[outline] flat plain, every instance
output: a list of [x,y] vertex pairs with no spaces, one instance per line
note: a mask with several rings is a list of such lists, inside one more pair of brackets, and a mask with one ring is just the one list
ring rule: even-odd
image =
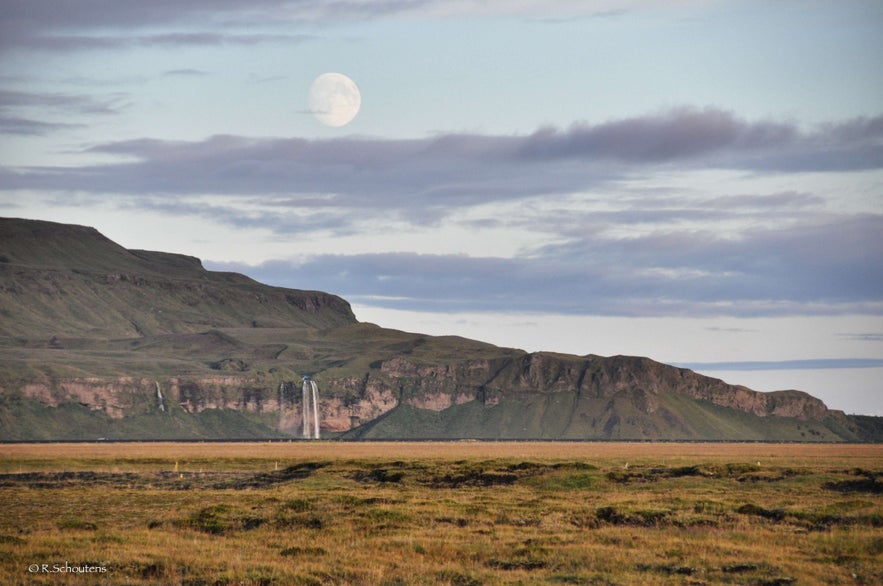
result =
[[0,446],[0,584],[148,584],[219,585],[350,584],[362,585],[445,584],[883,584],[883,445],[726,443],[482,442],[293,442],[259,443],[148,443],[8,444]]

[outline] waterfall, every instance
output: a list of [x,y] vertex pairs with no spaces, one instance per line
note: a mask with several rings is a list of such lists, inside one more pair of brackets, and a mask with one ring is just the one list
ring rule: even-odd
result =
[[166,411],[164,403],[164,398],[158,381],[155,381],[155,385],[157,398],[159,402],[159,408],[162,413]]
[[303,436],[306,440],[310,438],[309,425],[309,379],[305,377],[303,381],[302,390],[303,399],[302,403],[303,415]]
[[318,402],[318,388],[316,382],[311,380],[312,393],[314,416],[314,422],[315,426],[314,431],[314,439],[320,439],[319,421]]
[[[307,376],[304,376],[302,388],[303,404],[303,437],[306,439],[320,439],[319,417],[318,388],[317,384]],[[313,415],[312,420],[313,429],[311,434],[310,409],[310,403],[312,399],[312,403]]]

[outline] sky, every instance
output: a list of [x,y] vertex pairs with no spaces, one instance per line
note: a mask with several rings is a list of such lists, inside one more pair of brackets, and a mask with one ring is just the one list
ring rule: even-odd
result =
[[[239,271],[268,284],[336,293],[350,301],[359,320],[408,331],[459,335],[532,351],[647,356],[760,390],[801,389],[848,413],[883,414],[883,66],[883,1],[626,0],[622,1],[240,0],[0,0],[0,215],[90,225],[127,248],[178,252],[200,257],[208,269]],[[349,76],[361,91],[361,110],[345,127],[326,127],[309,111],[309,87],[317,76],[331,71]]]

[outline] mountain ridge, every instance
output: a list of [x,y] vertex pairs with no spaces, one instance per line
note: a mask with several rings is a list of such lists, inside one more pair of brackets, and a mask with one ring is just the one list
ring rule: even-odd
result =
[[387,329],[357,321],[347,301],[329,293],[266,286],[240,274],[207,271],[195,256],[123,248],[89,227],[3,217],[0,221],[0,440],[117,438],[122,439],[254,437],[298,437],[304,432],[300,376],[311,375],[319,384],[322,433],[346,439],[421,439],[432,435],[452,439],[699,439],[805,441],[863,441],[881,437],[879,418],[854,420],[802,391],[758,392],[643,357],[531,353],[453,336],[436,337]]
[[336,296],[316,291],[303,291],[266,286],[237,273],[207,271],[196,257],[170,253],[126,249],[106,238],[93,228],[40,221],[1,219],[0,224],[0,294],[14,297],[31,296],[27,304],[19,304],[19,308],[28,310],[0,324],[0,335],[31,335],[36,332],[49,332],[55,336],[121,337],[197,332],[211,326],[236,327],[244,325],[272,324],[321,326],[356,322],[348,302]]

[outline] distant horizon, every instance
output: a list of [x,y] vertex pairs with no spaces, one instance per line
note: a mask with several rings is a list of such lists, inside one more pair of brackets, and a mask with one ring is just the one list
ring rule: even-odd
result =
[[[758,390],[797,388],[820,398],[831,408],[883,416],[883,93],[883,4],[858,0],[767,3],[756,0],[448,2],[347,2],[326,6],[286,0],[245,3],[184,0],[172,4],[122,0],[110,3],[65,3],[31,0],[6,2],[0,36],[0,215],[88,225],[126,248],[172,252],[201,258],[207,268],[239,272],[267,284],[331,292],[349,300],[360,320],[434,335],[451,334],[534,351],[641,355],[666,363],[692,364]],[[334,72],[351,79],[359,94],[325,96],[311,107],[310,86],[320,75]],[[317,120],[315,108],[331,108],[339,98],[348,109],[331,127]]]

